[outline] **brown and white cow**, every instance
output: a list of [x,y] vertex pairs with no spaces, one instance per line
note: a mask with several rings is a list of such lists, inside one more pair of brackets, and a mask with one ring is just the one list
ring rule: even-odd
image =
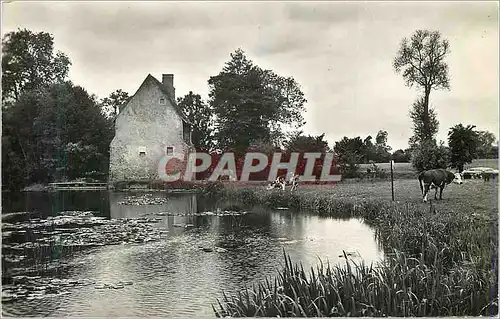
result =
[[435,199],[437,199],[437,195],[438,187],[440,190],[440,200],[442,200],[442,193],[446,185],[451,184],[449,183],[463,184],[463,182],[460,173],[454,173],[450,171],[443,169],[432,169],[420,173],[418,177],[419,182],[421,191],[423,196],[423,201],[427,203],[427,196],[430,188],[435,188]]
[[299,184],[299,178],[300,176],[296,174],[294,174],[290,181],[291,187],[290,191],[292,192],[297,189],[297,188]]
[[299,184],[299,175],[293,175],[291,176],[289,181],[288,182],[283,174],[282,176],[278,176],[276,180],[268,185],[267,188],[269,190],[279,188],[281,188],[283,191],[286,190],[286,186],[290,186],[290,191],[292,192],[297,189],[297,188]]

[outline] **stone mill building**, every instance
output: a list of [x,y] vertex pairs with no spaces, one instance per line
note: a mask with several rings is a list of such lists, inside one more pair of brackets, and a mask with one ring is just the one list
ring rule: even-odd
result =
[[159,179],[158,166],[160,159],[167,155],[185,153],[193,150],[191,139],[191,127],[188,120],[184,118],[175,100],[175,90],[173,84],[174,74],[162,74],[162,83],[149,74],[132,97],[121,107],[115,122],[115,135],[110,145],[110,161],[109,182],[124,181],[155,180]]

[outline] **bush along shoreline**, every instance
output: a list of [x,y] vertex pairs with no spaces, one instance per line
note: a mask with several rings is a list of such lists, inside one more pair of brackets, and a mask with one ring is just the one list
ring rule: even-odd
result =
[[336,198],[327,194],[263,192],[252,189],[226,189],[220,191],[220,196],[247,205],[259,204],[271,208],[283,206],[295,209],[312,211],[324,216],[341,217],[359,217],[375,228],[377,238],[386,251],[384,261],[374,265],[356,264],[345,255],[346,265],[321,265],[314,269],[304,270],[300,264],[294,264],[284,251],[285,268],[275,276],[235,295],[225,295],[212,307],[217,317],[230,316],[234,317],[343,316],[492,316],[498,314],[498,271],[496,265],[498,253],[498,214],[484,214],[438,211],[432,207],[426,210],[407,204],[402,205],[380,200],[359,200],[344,198]]

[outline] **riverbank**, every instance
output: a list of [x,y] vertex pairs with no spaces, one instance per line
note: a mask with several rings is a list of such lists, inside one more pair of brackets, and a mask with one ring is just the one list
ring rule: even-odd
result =
[[[98,183],[72,182],[62,183],[40,184],[35,184],[24,187],[21,191],[24,192],[43,192],[66,191],[78,191],[107,190],[117,192],[126,192],[130,191],[147,192],[187,193],[202,192],[213,187],[223,185],[221,182],[200,181],[184,182],[181,181],[175,182],[151,181],[123,181],[112,183]],[[95,184],[100,184],[97,186],[93,185]]]
[[[60,183],[42,184],[33,184],[22,188],[21,192],[50,192],[64,190],[78,191],[97,190],[108,190],[118,192],[136,191],[151,192],[202,192],[206,189],[223,186],[240,188],[266,186],[270,181],[239,181],[235,182],[226,180],[213,182],[208,180],[168,182],[149,180],[128,180],[126,181],[119,181],[103,185],[106,183],[93,183],[100,186],[95,186],[90,183],[80,182],[82,181]],[[344,179],[338,184],[352,184],[384,182],[390,181],[390,174],[383,177],[374,178],[366,177]],[[406,180],[415,178],[416,173],[412,172],[400,172],[394,174],[394,179]],[[308,187],[322,185],[332,185],[332,182],[301,182],[300,185]],[[3,190],[3,192],[9,192],[9,190]]]
[[[450,185],[444,192],[444,200],[425,204],[421,202],[419,186],[413,181],[397,181],[397,202],[391,202],[390,187],[383,183],[309,187],[302,187],[300,191],[292,194],[255,188],[224,188],[221,197],[247,205],[258,204],[270,207],[283,207],[315,211],[322,215],[338,217],[360,217],[375,228],[379,240],[389,254],[385,264],[373,267],[348,263],[345,267],[323,267],[310,272],[288,262],[284,270],[275,277],[238,296],[225,296],[215,311],[217,315],[246,316],[399,316],[437,316],[492,315],[498,313],[498,272],[496,268],[498,256],[498,215],[497,184],[471,181],[461,185]],[[358,272],[356,278],[350,275]]]

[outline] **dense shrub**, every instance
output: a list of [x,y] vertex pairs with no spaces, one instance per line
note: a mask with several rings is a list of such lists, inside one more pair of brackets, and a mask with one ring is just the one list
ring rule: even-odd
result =
[[371,167],[367,168],[367,170],[366,172],[362,174],[361,178],[364,179],[384,179],[388,177],[388,172],[387,174],[386,170],[380,168],[374,163],[372,163]]
[[422,171],[431,169],[444,168],[444,169],[448,167],[450,159],[450,153],[447,147],[443,145],[438,146],[435,140],[430,140],[428,141],[424,141],[413,150],[411,159],[413,167],[418,171]]
[[392,157],[395,163],[406,163],[410,162],[410,155],[409,153],[404,151],[405,150],[398,149],[400,150],[396,150],[392,155]]

